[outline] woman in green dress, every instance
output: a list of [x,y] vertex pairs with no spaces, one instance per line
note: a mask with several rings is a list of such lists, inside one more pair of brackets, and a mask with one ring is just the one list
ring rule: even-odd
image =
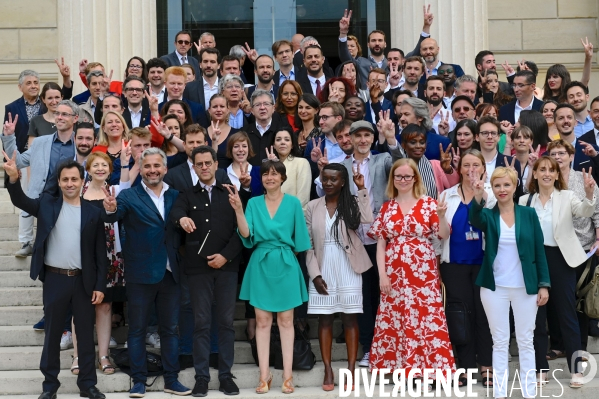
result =
[[256,392],[265,393],[269,391],[273,377],[269,370],[270,333],[273,319],[272,313],[277,312],[277,322],[280,332],[283,361],[283,393],[290,393],[294,392],[292,370],[294,334],[293,317],[293,309],[309,299],[304,279],[295,254],[310,249],[310,239],[301,204],[297,198],[281,191],[281,186],[286,179],[286,170],[284,164],[277,159],[264,160],[260,169],[265,194],[249,200],[244,214],[242,204],[235,186],[229,187],[231,204],[237,215],[238,230],[245,247],[254,248],[241,286],[240,299],[247,300],[255,307],[257,324],[256,329],[256,337],[260,374],[260,380]]

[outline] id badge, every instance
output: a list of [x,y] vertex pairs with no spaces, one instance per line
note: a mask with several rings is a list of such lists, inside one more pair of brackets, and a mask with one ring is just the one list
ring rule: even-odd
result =
[[472,230],[472,227],[470,227],[470,232],[469,230],[470,236],[470,240],[479,240],[479,233],[475,231]]

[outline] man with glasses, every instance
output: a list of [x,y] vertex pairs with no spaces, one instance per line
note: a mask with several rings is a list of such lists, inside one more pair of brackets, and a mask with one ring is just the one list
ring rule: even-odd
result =
[[499,111],[498,120],[501,121],[507,120],[513,125],[519,120],[520,112],[523,110],[533,110],[540,111],[542,107],[543,102],[534,96],[534,91],[536,87],[536,77],[530,70],[521,70],[515,74],[512,86],[516,100],[502,106]]
[[[345,118],[345,109],[340,103],[334,102],[326,102],[321,105],[319,112],[319,126],[321,135],[313,141],[308,141],[304,153],[304,157],[309,160],[312,169],[312,173],[315,179],[320,173],[316,164],[326,149],[327,153],[327,157],[329,160],[338,158],[344,154],[336,140],[334,134],[335,126]],[[318,147],[313,147],[315,143]]]
[[390,110],[391,116],[392,118],[394,114],[393,106],[391,101],[384,97],[386,86],[387,88],[387,82],[385,70],[380,68],[374,68],[369,72],[367,85],[370,95],[370,99],[365,105],[365,112],[364,119],[374,125],[379,121],[379,112]]
[[151,122],[151,113],[148,102],[145,99],[145,83],[141,78],[134,76],[128,76],[123,83],[123,93],[127,101],[127,106],[122,113],[129,129],[148,126]]
[[201,71],[202,74],[201,79],[187,83],[184,90],[183,97],[189,100],[197,103],[204,104],[206,111],[209,107],[209,102],[212,96],[218,93],[219,81],[218,73],[220,61],[220,52],[214,48],[208,47],[201,50],[199,55]]
[[201,73],[198,61],[193,57],[188,55],[188,53],[191,48],[192,41],[190,32],[186,31],[181,31],[176,34],[174,43],[175,45],[175,52],[159,57],[166,62],[167,66],[179,66],[185,64],[189,64],[194,68],[196,79],[200,79]]

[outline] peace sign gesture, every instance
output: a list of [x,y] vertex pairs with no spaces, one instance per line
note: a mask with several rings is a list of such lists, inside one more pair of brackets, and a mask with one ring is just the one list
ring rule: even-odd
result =
[[379,122],[377,123],[377,127],[384,135],[386,140],[390,145],[394,146],[396,145],[395,130],[395,125],[392,120],[390,116],[390,109],[385,111],[379,111]]
[[80,73],[85,73],[85,70],[88,64],[88,60],[87,59],[83,59],[78,63]]
[[239,108],[246,114],[252,113],[251,112],[252,108],[251,107],[250,101],[247,98],[247,96],[245,90],[242,90],[242,99],[239,103]]
[[61,57],[61,62],[59,63],[58,59],[55,59],[55,62],[59,69],[60,73],[63,77],[63,78],[67,78],[70,77],[70,67],[64,63],[64,57]]
[[112,80],[113,72],[112,68],[107,78],[105,74],[102,83],[102,88],[104,92],[104,93],[108,93],[110,88],[110,84]]
[[340,98],[339,90],[337,88],[333,88],[332,84],[329,84],[329,92],[328,101],[333,102],[339,102]]
[[478,176],[474,169],[470,169],[469,173],[468,173],[472,188],[476,197],[479,201],[483,197],[484,193],[484,185],[486,178],[487,173],[485,172],[482,177]]
[[433,22],[434,17],[433,13],[430,12],[431,5],[429,3],[427,7],[423,5],[423,16],[424,22],[423,27],[424,25],[423,31],[427,32],[425,33],[430,33],[430,28]]
[[441,116],[441,120],[438,125],[438,134],[447,137],[449,133],[450,123],[449,125],[449,120],[450,114],[447,110],[444,116],[442,111],[440,111]]
[[158,102],[158,98],[149,94],[147,91],[144,91],[145,96],[149,103],[149,107],[152,115],[157,115],[158,113],[158,106],[159,106]]
[[255,62],[258,57],[258,55],[257,50],[251,48],[247,42],[245,42],[245,47],[241,47],[249,60],[253,63],[255,63]]
[[340,19],[339,24],[340,34],[345,35],[347,35],[349,31],[349,28],[352,12],[353,11],[345,9],[343,17]]
[[592,175],[592,167],[590,167],[588,173],[586,172],[584,168],[583,167],[582,173],[583,175],[584,187],[586,195],[586,198],[591,201],[593,200],[595,185],[595,181]]
[[505,62],[501,64],[506,74],[506,76],[509,76],[515,73],[515,71],[506,60]]
[[322,140],[320,137],[316,139],[313,136],[312,141],[312,143],[313,147],[311,151],[310,156],[311,160],[316,163],[318,162],[320,158],[322,158],[323,154],[320,148],[321,142],[322,144]]
[[248,163],[246,162],[241,162],[240,165],[240,174],[239,179],[241,186],[245,188],[249,188],[251,183],[251,176],[248,172]]
[[2,152],[6,160],[3,165],[4,169],[6,173],[9,177],[10,181],[14,183],[18,179],[19,173],[16,162],[17,154],[17,150],[13,151],[12,158],[8,156],[4,150]]
[[229,201],[232,207],[237,213],[237,211],[241,211],[243,210],[242,205],[237,187],[233,185],[223,184],[224,187],[228,190],[229,194]]
[[535,162],[538,160],[541,146],[539,144],[536,149],[536,151],[531,144],[529,144],[529,148],[530,152],[528,158],[528,164],[531,168],[533,167]]
[[486,69],[482,71],[483,72],[477,70],[478,75],[480,79],[479,86],[482,90],[486,92],[487,90],[487,75],[488,69]]
[[324,149],[324,153],[322,157],[317,161],[317,165],[319,169],[319,171],[322,171],[325,166],[329,164],[327,153],[327,149],[325,147]]
[[504,159],[505,167],[511,169],[517,173],[519,173],[518,172],[515,167],[516,157],[512,157],[512,159],[511,163],[509,162],[507,156],[504,156]]
[[13,135],[15,132],[16,127],[19,115],[17,113],[13,121],[12,116],[10,112],[8,114],[8,119],[4,124],[4,135]]
[[212,141],[212,146],[215,150],[218,149],[219,140],[222,133],[219,127],[220,121],[211,121],[211,125],[212,133],[211,137],[210,137]]
[[440,142],[439,146],[440,156],[440,163],[443,170],[446,174],[451,174],[452,172],[452,168],[451,161],[452,159],[450,153],[452,146],[451,142],[445,151],[443,150],[443,146]]
[[117,207],[115,190],[115,186],[111,187],[110,193],[106,188],[107,187],[102,186],[102,190],[106,196],[104,200],[103,199],[103,204],[105,211],[110,212],[115,212]]
[[454,148],[451,148],[452,158],[452,165],[455,170],[459,169],[458,168],[460,157],[460,150],[458,146],[454,151]]
[[121,140],[122,144],[120,155],[121,166],[129,165],[129,164],[131,157],[131,147],[128,145],[130,144],[123,139]]
[[522,71],[523,70],[530,70],[530,69],[526,63],[526,60],[522,59],[522,61],[517,61],[519,69]]
[[443,192],[440,198],[438,199],[437,204],[437,214],[439,218],[440,219],[444,218],[447,210],[447,202],[445,201],[446,197],[446,192]]
[[166,125],[161,121],[156,122],[152,117],[151,122],[151,126],[161,135],[166,139],[170,137],[171,134]]
[[585,42],[581,37],[581,42],[584,48],[585,54],[585,58],[590,59],[592,58],[593,54],[593,45],[590,41],[589,43],[588,37],[585,37]]
[[266,154],[268,160],[277,161],[279,161],[274,151],[273,146],[270,146],[270,152],[268,147],[265,148]]
[[363,190],[365,188],[364,183],[364,177],[360,172],[360,164],[357,164],[356,168],[354,169],[353,170],[353,180],[359,190]]

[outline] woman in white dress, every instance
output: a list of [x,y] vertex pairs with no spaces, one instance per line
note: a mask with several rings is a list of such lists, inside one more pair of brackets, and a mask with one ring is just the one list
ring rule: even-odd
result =
[[331,364],[331,355],[334,313],[340,313],[344,326],[348,357],[348,368],[354,371],[357,357],[359,334],[357,314],[362,312],[362,281],[361,274],[370,268],[372,264],[355,230],[362,223],[373,223],[370,197],[364,186],[364,177],[357,169],[353,174],[353,181],[358,189],[357,198],[351,195],[348,170],[341,164],[329,164],[324,167],[321,173],[321,179],[325,196],[308,203],[305,212],[306,221],[313,249],[307,251],[307,267],[310,276],[308,314],[319,314],[319,341],[325,370],[322,389],[331,392],[334,388],[334,376]]

